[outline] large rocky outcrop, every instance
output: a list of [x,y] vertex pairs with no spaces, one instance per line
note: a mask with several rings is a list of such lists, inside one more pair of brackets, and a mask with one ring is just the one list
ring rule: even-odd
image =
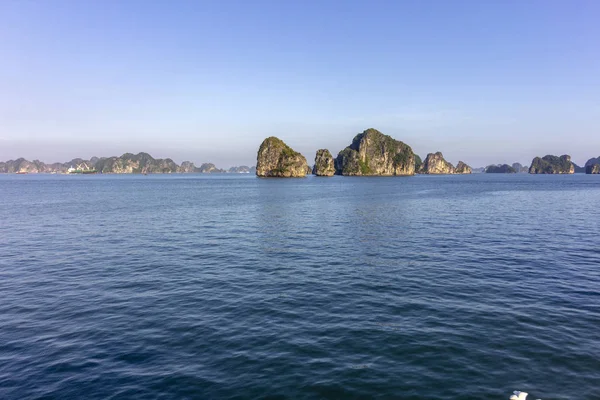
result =
[[304,156],[288,146],[281,140],[275,137],[269,137],[263,141],[259,148],[257,158],[256,175],[260,177],[306,177],[308,165]]
[[445,160],[441,152],[437,152],[435,153],[429,153],[426,158],[423,162],[421,168],[419,172],[423,174],[455,174],[455,169],[453,165]]
[[586,166],[586,174],[600,174],[600,163],[595,163],[597,164],[590,164]]
[[591,158],[585,163],[584,167],[585,167],[589,166],[587,165],[600,164],[600,156],[596,158]]
[[455,173],[458,174],[471,174],[472,172],[472,168],[468,165],[462,161],[459,161],[455,169]]
[[316,151],[315,162],[312,173],[317,176],[333,176],[335,173],[335,166],[334,159],[331,153],[326,149],[320,149]]
[[559,157],[551,155],[547,155],[542,158],[536,156],[532,161],[529,171],[530,174],[572,174],[576,171],[569,155],[563,155]]
[[353,140],[352,144],[340,152],[335,160],[335,166],[336,174],[352,176],[372,176],[413,175],[415,172],[415,156],[411,147],[404,143],[382,133],[374,129],[367,129],[362,133],[357,135]]

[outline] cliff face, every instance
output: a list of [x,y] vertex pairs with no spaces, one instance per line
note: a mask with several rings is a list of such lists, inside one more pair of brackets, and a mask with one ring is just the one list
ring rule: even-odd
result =
[[559,157],[550,155],[547,155],[542,158],[536,156],[532,162],[529,171],[530,174],[572,174],[576,171],[569,155],[563,155]]
[[421,170],[418,172],[425,174],[454,174],[455,170],[454,166],[443,158],[443,155],[440,151],[435,153],[429,153],[426,158],[422,165]]
[[455,173],[458,174],[471,174],[472,172],[472,168],[468,165],[462,161],[459,161],[456,168],[455,169]]
[[597,164],[590,164],[586,166],[586,174],[600,174],[600,163],[595,163]]
[[275,137],[269,137],[263,141],[259,148],[257,158],[256,175],[260,177],[306,177],[308,166],[305,157],[288,146],[281,140]]
[[316,151],[315,162],[312,173],[318,176],[332,176],[335,174],[335,170],[334,159],[331,153],[326,149],[320,149]]
[[358,176],[381,175],[413,175],[415,172],[415,156],[411,147],[400,141],[398,141],[374,129],[368,129],[354,138],[352,144],[348,147],[340,152],[334,163],[335,167],[336,173],[340,175]]

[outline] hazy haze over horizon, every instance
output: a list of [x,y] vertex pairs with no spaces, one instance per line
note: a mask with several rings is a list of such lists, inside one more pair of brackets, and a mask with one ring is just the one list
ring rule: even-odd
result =
[[452,163],[462,160],[475,167],[496,163],[530,163],[534,156],[570,154],[578,165],[600,154],[600,27],[597,23],[600,7],[597,1],[535,1],[525,2],[433,1],[411,2],[383,1],[321,1],[291,2],[265,1],[174,2],[133,0],[93,2],[61,1],[31,2],[4,1],[0,8],[0,161],[22,157],[60,163],[76,157],[109,156],[146,151],[156,158],[170,157],[176,161],[211,162],[222,168],[234,165],[254,165],[258,146],[265,137],[275,135],[305,155],[311,165],[317,148],[328,148],[334,155],[349,144],[355,135],[371,126],[412,146],[421,157],[439,150]]

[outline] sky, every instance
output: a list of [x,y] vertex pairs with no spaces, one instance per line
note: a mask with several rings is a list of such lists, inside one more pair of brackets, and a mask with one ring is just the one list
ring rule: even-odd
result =
[[311,165],[316,149],[327,148],[335,155],[363,130],[373,127],[408,144],[421,156],[440,150],[453,163],[462,160],[475,167],[491,164],[520,162],[528,166],[534,156],[570,154],[577,164],[600,154],[600,2],[594,0],[464,0],[364,1],[292,0],[186,1],[138,0],[65,1],[51,0],[4,0],[0,4],[0,161],[22,157],[50,162],[142,151],[177,161],[212,162],[221,167],[255,164],[257,149],[264,138],[275,135],[305,155]]

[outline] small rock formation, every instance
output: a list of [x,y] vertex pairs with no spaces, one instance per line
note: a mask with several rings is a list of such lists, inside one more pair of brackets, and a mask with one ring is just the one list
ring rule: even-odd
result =
[[472,172],[472,168],[468,165],[462,161],[459,161],[455,169],[455,173],[458,174],[471,174]]
[[600,174],[600,163],[595,163],[597,164],[591,164],[586,166],[586,174]]
[[336,174],[350,176],[382,176],[405,175],[414,175],[415,171],[415,156],[411,147],[404,143],[382,133],[374,129],[367,129],[362,133],[355,136],[351,145],[340,152],[334,162]]
[[529,171],[530,174],[572,174],[576,171],[569,155],[563,155],[559,157],[551,155],[547,155],[542,158],[536,156],[532,161]]
[[312,175],[313,173],[313,171],[314,167],[312,167],[309,165],[307,165],[306,174],[307,175]]
[[200,173],[223,173],[224,171],[218,168],[212,163],[203,163],[198,169]]
[[334,159],[331,153],[326,149],[320,149],[316,151],[315,162],[312,173],[317,176],[333,176],[335,173],[335,166]]
[[427,174],[454,174],[455,170],[454,166],[443,158],[443,155],[440,151],[435,153],[429,153],[423,163],[421,168],[420,173]]
[[517,173],[528,173],[529,169],[529,167],[523,165],[517,162],[512,164],[512,168],[514,168]]
[[193,162],[188,161],[184,161],[177,169],[178,174],[179,173],[192,173],[197,172],[198,169],[195,166]]
[[507,164],[504,164],[500,165],[491,165],[485,168],[485,173],[516,173],[517,171],[511,166]]
[[269,137],[263,141],[258,150],[257,158],[256,175],[260,177],[306,177],[308,165],[305,157],[288,146],[281,140],[275,137]]

